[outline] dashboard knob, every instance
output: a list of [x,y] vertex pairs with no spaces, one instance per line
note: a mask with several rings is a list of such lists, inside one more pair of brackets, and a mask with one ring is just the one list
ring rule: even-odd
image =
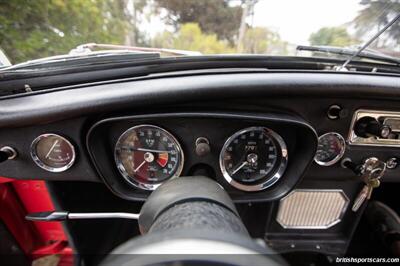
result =
[[7,146],[3,146],[5,147],[0,148],[0,162],[3,162],[7,160],[11,160],[15,158],[16,158],[17,154],[16,150],[11,147]]
[[200,137],[196,139],[195,146],[195,151],[197,155],[201,157],[205,156],[210,153],[211,149],[208,139],[203,137]]

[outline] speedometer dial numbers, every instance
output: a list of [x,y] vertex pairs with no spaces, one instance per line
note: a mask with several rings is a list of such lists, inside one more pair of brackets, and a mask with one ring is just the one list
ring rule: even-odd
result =
[[242,130],[234,134],[227,140],[222,149],[220,156],[220,165],[223,176],[230,184],[238,189],[246,191],[257,191],[265,189],[271,186],[279,180],[286,168],[287,160],[288,155],[286,145],[282,138],[276,132],[264,127],[251,127]]
[[123,176],[128,182],[136,187],[147,190],[153,190],[158,187],[161,183],[171,178],[179,176],[182,170],[183,164],[183,152],[178,142],[170,133],[163,129],[152,125],[140,125],[131,128],[124,132],[118,140],[115,149],[115,158],[118,169]]

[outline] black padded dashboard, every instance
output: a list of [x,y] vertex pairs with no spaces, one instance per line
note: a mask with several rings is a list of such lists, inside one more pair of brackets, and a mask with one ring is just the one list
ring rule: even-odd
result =
[[[253,100],[273,98],[295,98],[300,97],[354,99],[370,99],[395,101],[400,98],[400,93],[398,85],[398,77],[391,75],[380,75],[353,73],[290,72],[276,73],[244,73],[208,74],[204,73],[197,75],[186,74],[157,77],[146,77],[85,84],[39,91],[1,98],[0,127],[11,127],[22,126],[53,122],[78,117],[122,111],[134,110],[144,112],[141,108],[150,105],[160,109],[164,107],[174,108],[181,105],[211,101],[215,102],[239,99],[248,99],[251,106]],[[220,108],[224,106],[214,106]]]
[[[337,164],[329,167],[320,166],[313,163],[310,153],[315,150],[315,133],[319,135],[328,132],[339,132],[346,140],[352,116],[357,109],[400,111],[400,97],[399,78],[392,75],[385,75],[356,73],[304,72],[253,73],[247,72],[226,73],[175,74],[160,76],[153,76],[55,88],[48,91],[39,91],[0,99],[0,146],[13,146],[18,152],[17,159],[4,162],[0,167],[0,176],[22,179],[67,180],[100,182],[104,181],[103,173],[94,160],[90,140],[87,136],[91,128],[101,121],[119,117],[152,116],[153,123],[162,125],[170,130],[176,137],[181,138],[179,130],[175,132],[173,124],[176,120],[168,124],[168,118],[157,122],[156,115],[175,114],[187,123],[194,122],[199,114],[214,114],[213,118],[206,120],[204,132],[216,131],[216,124],[211,121],[217,116],[235,125],[236,129],[252,124],[260,124],[260,116],[264,119],[267,126],[278,127],[285,136],[285,119],[289,118],[296,121],[309,129],[309,140],[303,143],[305,156],[298,149],[290,158],[290,163],[306,159],[309,163],[303,163],[304,170],[310,164],[307,172],[299,171],[295,182],[278,193],[262,194],[263,198],[274,199],[287,193],[301,178],[308,179],[337,181],[354,180],[353,174]],[[77,150],[77,161],[68,171],[60,173],[51,173],[37,167],[30,158],[30,145],[33,139],[44,133],[55,133],[66,137],[72,142]],[[357,162],[366,157],[375,156],[384,160],[399,154],[399,147],[358,147],[348,146],[345,155]],[[328,107],[334,104],[340,105],[345,111],[340,119],[330,120],[326,114]],[[398,181],[399,168],[389,171],[384,181]],[[123,196],[117,190],[117,195],[130,199],[139,198],[143,199],[143,195],[132,195],[125,186]],[[97,144],[112,143],[112,135],[103,134],[104,141]],[[287,132],[287,140],[290,144],[292,136]],[[254,200],[257,198],[245,196],[245,199]],[[283,126],[278,124],[277,120],[283,121]],[[311,132],[315,132],[313,141]],[[218,141],[217,148],[222,145]]]

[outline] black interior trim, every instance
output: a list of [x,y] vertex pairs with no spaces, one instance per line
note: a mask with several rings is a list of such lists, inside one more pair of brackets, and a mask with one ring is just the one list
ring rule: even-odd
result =
[[400,91],[397,84],[399,80],[397,77],[389,77],[357,74],[355,75],[343,73],[315,73],[311,74],[293,73],[246,73],[242,74],[223,74],[159,78],[155,79],[116,83],[77,88],[70,90],[55,91],[31,96],[6,99],[2,100],[2,107],[0,113],[0,127],[14,127],[53,122],[80,116],[83,114],[88,115],[104,112],[118,111],[133,107],[137,108],[150,104],[156,106],[221,99],[265,97],[272,97],[279,96],[284,97],[309,96],[347,98],[366,98],[395,100],[400,98]]

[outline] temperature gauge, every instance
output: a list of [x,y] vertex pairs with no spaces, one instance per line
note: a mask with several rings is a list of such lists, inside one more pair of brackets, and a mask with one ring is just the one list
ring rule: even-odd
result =
[[73,164],[75,160],[75,151],[74,147],[68,140],[61,136],[54,134],[43,134],[38,137],[32,142],[31,149],[31,156],[34,162],[40,167],[48,171],[53,172],[62,172],[70,168]]
[[345,141],[343,137],[339,134],[335,132],[330,132],[320,136],[318,139],[318,146],[314,160],[318,164],[324,166],[329,166],[334,164],[339,161],[342,157],[345,151]]

